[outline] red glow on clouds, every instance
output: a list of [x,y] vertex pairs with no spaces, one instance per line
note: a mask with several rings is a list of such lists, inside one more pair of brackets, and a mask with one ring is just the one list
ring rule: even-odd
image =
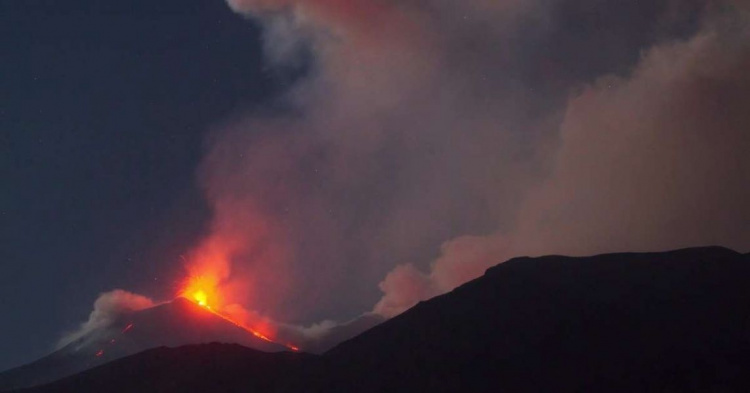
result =
[[[279,239],[283,238],[265,216],[243,204],[239,206],[229,202],[220,205],[218,210],[225,211],[233,220],[217,218],[213,228],[214,232],[204,240],[184,258],[187,276],[180,284],[175,294],[192,302],[263,340],[284,345],[276,341],[277,324],[256,312],[248,310],[244,305],[265,309],[273,309],[283,296],[290,280],[286,272],[286,267],[284,262],[288,260],[288,250]],[[297,350],[295,345],[286,345],[290,350]],[[234,225],[234,219],[241,221],[243,225]]]
[[[227,297],[222,295],[222,287],[219,279],[216,276],[209,274],[204,275],[192,276],[185,280],[183,287],[179,290],[178,295],[191,301],[217,316],[225,320],[265,341],[277,343],[273,338],[275,330],[271,324],[254,314],[246,311],[243,307],[236,304],[229,305],[225,304]],[[299,350],[296,346],[289,344],[281,344],[293,351]]]

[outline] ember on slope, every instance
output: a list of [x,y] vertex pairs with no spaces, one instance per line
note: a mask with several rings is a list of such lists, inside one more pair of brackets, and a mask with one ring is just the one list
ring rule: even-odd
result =
[[[134,323],[130,322],[122,329],[120,333],[121,335],[125,334],[134,328]],[[102,357],[106,352],[105,348],[100,348],[95,354],[96,357]],[[112,346],[116,344],[117,343],[117,339],[113,338],[107,342],[107,345]]]
[[298,347],[290,343],[280,343],[274,340],[269,324],[252,323],[245,318],[245,322],[240,322],[239,316],[232,316],[231,313],[224,310],[225,306],[221,301],[222,298],[217,280],[209,276],[190,276],[186,281],[184,286],[179,292],[178,296],[182,297],[197,304],[201,307],[210,312],[261,339],[268,342],[280,344],[293,351],[299,351]]

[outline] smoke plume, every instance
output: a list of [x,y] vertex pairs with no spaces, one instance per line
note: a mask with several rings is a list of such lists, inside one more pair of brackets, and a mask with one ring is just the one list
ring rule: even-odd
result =
[[[260,318],[303,325],[326,319],[351,320],[366,310],[390,318],[422,300],[447,291],[481,274],[488,267],[520,254],[584,254],[628,250],[654,250],[713,243],[743,250],[750,248],[750,162],[744,157],[750,149],[750,88],[747,8],[738,2],[679,1],[623,2],[611,0],[496,1],[230,0],[232,9],[265,26],[268,65],[282,69],[290,66],[302,75],[281,100],[215,129],[199,177],[214,213],[210,236],[188,257],[191,274],[211,275],[227,297],[225,304],[243,304]],[[325,322],[298,334],[316,335],[337,325]]]
[[581,255],[621,251],[652,251],[702,245],[718,244],[742,250],[750,248],[750,208],[744,203],[750,195],[750,162],[743,157],[750,146],[748,76],[746,69],[750,66],[749,21],[746,9],[731,7],[719,10],[713,9],[699,30],[687,39],[656,44],[645,50],[635,67],[625,76],[600,75],[566,102],[564,116],[559,128],[560,143],[555,153],[551,174],[530,190],[520,207],[516,227],[481,237],[462,237],[446,242],[426,274],[398,267],[380,285],[386,293],[376,308],[389,304],[397,305],[395,312],[402,311],[429,296],[413,289],[429,287],[444,293],[469,278],[479,276],[484,269],[515,256],[553,254]]
[[63,335],[63,337],[58,341],[57,348],[61,348],[82,338],[92,339],[95,337],[87,337],[91,332],[102,331],[118,320],[118,317],[133,312],[152,307],[156,304],[152,300],[144,296],[117,289],[109,292],[103,293],[95,301],[93,310],[90,314],[88,320],[84,323],[76,330]]

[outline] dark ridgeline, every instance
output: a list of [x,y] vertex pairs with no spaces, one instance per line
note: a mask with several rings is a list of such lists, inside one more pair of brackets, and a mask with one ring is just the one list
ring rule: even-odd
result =
[[103,366],[81,373],[44,387],[20,391],[67,392],[208,392],[244,392],[271,391],[283,381],[290,373],[294,373],[311,355],[288,352],[267,353],[254,350],[235,344],[224,344],[212,343],[180,347],[172,349],[164,347],[148,350],[136,355],[116,360]]
[[536,258],[516,258],[488,270],[485,275],[460,287],[452,292],[421,303],[410,310],[318,356],[284,353],[266,354],[236,346],[214,344],[170,349],[161,348],[128,357],[28,392],[196,392],[249,391],[272,392],[474,392],[493,391],[532,392],[750,392],[750,321],[750,290],[746,289],[750,272],[750,257],[720,247],[687,249],[665,253],[613,254],[582,258],[551,256]]
[[747,284],[750,274],[750,260],[745,256],[723,248],[697,248],[664,253],[642,254],[613,254],[582,258],[552,256],[537,258],[516,258],[488,270],[484,276],[460,287],[450,293],[420,304],[400,316],[330,351],[325,358],[328,370],[346,370],[320,380],[320,387],[335,387],[348,391],[490,391],[506,389],[510,391],[583,392],[702,391],[750,391],[750,382],[743,374],[750,361],[750,294]]
[[267,352],[279,352],[288,350],[284,346],[262,340],[249,332],[183,298],[178,298],[172,301],[151,308],[122,315],[110,326],[95,329],[51,354],[29,364],[0,373],[0,390],[12,388],[28,387],[51,382],[106,363],[110,361],[141,352],[145,350],[165,346],[172,347],[216,341],[236,343]]

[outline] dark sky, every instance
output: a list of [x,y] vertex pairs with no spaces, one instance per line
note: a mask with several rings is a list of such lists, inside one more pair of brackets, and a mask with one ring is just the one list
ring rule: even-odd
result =
[[209,212],[195,183],[195,169],[202,152],[202,139],[209,128],[236,110],[247,108],[273,94],[281,85],[279,77],[263,72],[258,27],[235,14],[221,1],[184,0],[160,1],[140,0],[123,2],[0,1],[0,136],[0,165],[2,184],[0,201],[0,308],[4,312],[0,326],[0,370],[32,360],[49,351],[60,334],[85,320],[98,293],[120,286],[161,297],[170,294],[182,268],[178,256],[204,229]]

